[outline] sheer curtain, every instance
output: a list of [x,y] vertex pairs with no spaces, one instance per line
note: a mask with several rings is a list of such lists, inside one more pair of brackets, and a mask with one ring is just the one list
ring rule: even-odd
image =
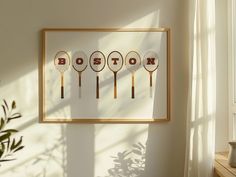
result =
[[190,67],[189,92],[188,111],[187,122],[186,150],[185,169],[185,177],[208,177],[212,176],[214,159],[215,139],[215,114],[216,86],[215,79],[216,75],[215,70],[216,70],[215,59],[215,0],[191,0],[189,3],[189,50]]

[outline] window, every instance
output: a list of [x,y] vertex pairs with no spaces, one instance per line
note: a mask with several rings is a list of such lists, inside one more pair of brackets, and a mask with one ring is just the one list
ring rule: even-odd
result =
[[235,0],[230,0],[228,5],[229,11],[228,31],[228,48],[229,68],[228,67],[229,73],[229,139],[231,140],[235,140],[236,138],[236,54],[236,16],[235,18],[236,12],[236,4]]

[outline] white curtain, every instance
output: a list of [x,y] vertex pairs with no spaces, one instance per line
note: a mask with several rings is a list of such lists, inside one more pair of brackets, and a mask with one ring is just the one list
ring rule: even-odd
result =
[[185,171],[185,177],[211,177],[213,173],[213,168],[215,144],[215,130],[216,86],[215,79],[216,75],[215,70],[216,70],[215,55],[215,0],[191,0],[189,4],[189,53],[190,65],[189,69],[190,73],[189,86],[189,94],[187,124],[186,148]]

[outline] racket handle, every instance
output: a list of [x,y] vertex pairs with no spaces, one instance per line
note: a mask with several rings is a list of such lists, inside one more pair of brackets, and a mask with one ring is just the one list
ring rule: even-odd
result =
[[132,86],[132,99],[136,98],[135,97],[134,90],[135,92],[134,87],[135,86]]
[[132,91],[131,97],[132,99],[135,98],[135,94],[134,83],[134,74],[132,74],[132,86],[131,93]]
[[96,76],[96,98],[99,99],[99,76]]
[[64,96],[64,86],[61,86],[61,97],[63,100]]
[[81,87],[81,72],[79,72],[79,87]]
[[150,76],[150,87],[152,87],[152,72],[149,72]]
[[65,98],[64,97],[64,82],[63,73],[61,76],[61,99]]
[[114,97],[116,100],[117,96],[117,74],[118,73],[114,72]]

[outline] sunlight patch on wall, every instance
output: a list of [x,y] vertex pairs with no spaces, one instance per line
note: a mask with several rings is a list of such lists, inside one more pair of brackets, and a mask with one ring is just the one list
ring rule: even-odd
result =
[[[17,107],[21,113],[22,113],[23,117],[20,122],[17,122],[17,126],[18,126],[26,122],[30,119],[38,117],[38,72],[39,71],[35,70],[27,74],[18,78],[18,79],[6,85],[4,85],[0,87],[1,99],[5,99],[9,101],[15,100],[16,102]],[[32,103],[34,103],[34,106],[32,106]]]
[[128,28],[143,27],[147,28],[158,27],[159,25],[160,10],[158,8],[157,10],[152,12],[148,14],[125,26],[123,27]]

